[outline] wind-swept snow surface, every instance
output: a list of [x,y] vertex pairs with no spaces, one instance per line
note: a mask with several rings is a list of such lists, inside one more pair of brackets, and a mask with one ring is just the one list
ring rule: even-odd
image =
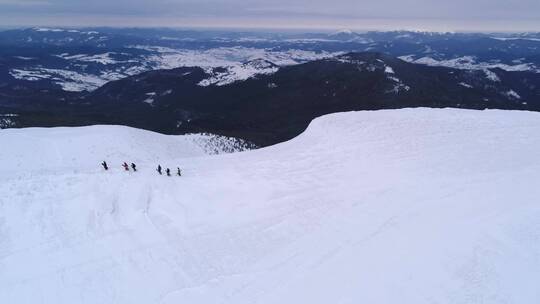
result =
[[[0,130],[0,146],[12,148],[0,156],[0,299],[6,303],[412,303],[540,303],[540,159],[540,114],[527,112],[409,109],[329,115],[315,120],[304,134],[289,142],[256,151],[214,156],[195,156],[179,137],[131,134],[140,145],[130,145],[123,134],[107,145],[85,145],[73,138],[51,141],[48,133],[63,136],[57,129]],[[172,168],[183,167],[184,177],[159,176],[153,169],[158,164]],[[122,172],[115,160],[130,161],[130,157],[139,159],[139,173]],[[103,173],[96,160],[111,159],[111,170]],[[100,141],[92,133],[81,142]]]

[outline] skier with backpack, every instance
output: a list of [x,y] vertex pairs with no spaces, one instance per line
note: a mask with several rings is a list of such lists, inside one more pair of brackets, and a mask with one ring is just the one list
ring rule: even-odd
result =
[[160,175],[162,175],[162,167],[159,165],[158,164],[157,171]]
[[167,176],[171,176],[170,173],[170,169],[168,168],[167,167],[166,172]]
[[104,170],[108,171],[106,170],[108,170],[108,166],[106,162],[104,161],[100,164],[103,166]]
[[136,171],[137,173],[136,165],[133,163],[131,163],[131,167],[135,173]]

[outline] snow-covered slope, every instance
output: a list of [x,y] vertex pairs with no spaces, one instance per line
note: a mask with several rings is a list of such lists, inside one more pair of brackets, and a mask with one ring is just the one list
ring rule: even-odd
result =
[[8,129],[0,131],[0,160],[2,171],[0,178],[15,175],[40,175],[46,172],[64,173],[69,172],[84,172],[93,169],[105,159],[112,166],[120,167],[123,162],[132,162],[139,163],[152,161],[156,162],[181,157],[193,157],[242,151],[248,149],[248,144],[242,140],[214,135],[196,134],[180,136],[168,136],[153,132],[122,126],[92,126],[83,127]]
[[[89,135],[76,139],[52,141],[68,129],[0,131],[0,146],[13,146],[0,156],[0,298],[7,303],[423,303],[538,303],[540,299],[540,191],[539,182],[540,114],[526,112],[410,109],[336,114],[316,119],[304,134],[291,141],[268,148],[236,154],[194,157],[183,140],[148,133],[132,134],[134,144],[125,145],[128,134],[108,134],[87,128]],[[103,158],[122,160],[139,159],[140,173],[124,173],[115,165],[110,172],[102,172],[95,162]],[[158,161],[165,166],[183,166],[184,177],[160,177],[153,170]],[[24,176],[3,170],[20,161]],[[110,144],[90,145],[108,140]],[[81,168],[67,168],[73,163]]]

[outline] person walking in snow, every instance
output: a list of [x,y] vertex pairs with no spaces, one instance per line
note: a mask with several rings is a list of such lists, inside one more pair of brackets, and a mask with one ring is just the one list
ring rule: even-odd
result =
[[177,174],[178,176],[182,176],[181,173],[181,169],[179,168],[177,168]]
[[101,164],[106,171],[108,170],[108,166],[106,162],[104,160]]
[[136,166],[134,163],[131,163],[131,167],[135,173],[137,171]]
[[125,171],[129,171],[129,167],[127,163],[125,161],[122,166],[124,167]]
[[157,171],[160,175],[162,175],[162,167],[159,165],[158,164]]
[[170,173],[170,169],[168,168],[167,167],[166,172],[167,176],[171,176]]

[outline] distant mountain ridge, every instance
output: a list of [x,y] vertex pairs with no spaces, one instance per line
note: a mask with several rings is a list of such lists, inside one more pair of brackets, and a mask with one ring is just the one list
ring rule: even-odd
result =
[[21,88],[72,91],[93,91],[108,82],[152,70],[194,66],[207,67],[234,67],[238,69],[240,64],[254,59],[263,58],[281,66],[301,63],[349,52],[374,51],[422,64],[467,68],[498,67],[509,70],[527,70],[540,72],[540,35],[536,33],[504,34],[496,33],[446,33],[411,31],[367,32],[360,33],[348,30],[331,33],[281,33],[153,29],[73,28],[29,28],[0,31],[0,104],[7,102],[1,96],[3,86],[17,86]]
[[[244,139],[260,146],[271,145],[291,138],[301,133],[313,118],[330,113],[357,110],[372,110],[411,107],[450,107],[474,109],[496,108],[540,111],[540,74],[520,71],[511,72],[500,69],[469,70],[413,64],[381,53],[365,52],[347,54],[297,65],[278,68],[266,61],[255,61],[251,66],[264,72],[254,73],[250,77],[223,83],[200,84],[220,73],[227,74],[227,70],[222,68],[208,69],[192,67],[152,71],[108,83],[93,92],[68,96],[61,106],[53,107],[49,110],[42,106],[28,110],[13,119],[18,126],[42,126],[100,124],[120,124],[172,134],[197,133],[206,132]],[[267,68],[276,69],[267,73]]]

